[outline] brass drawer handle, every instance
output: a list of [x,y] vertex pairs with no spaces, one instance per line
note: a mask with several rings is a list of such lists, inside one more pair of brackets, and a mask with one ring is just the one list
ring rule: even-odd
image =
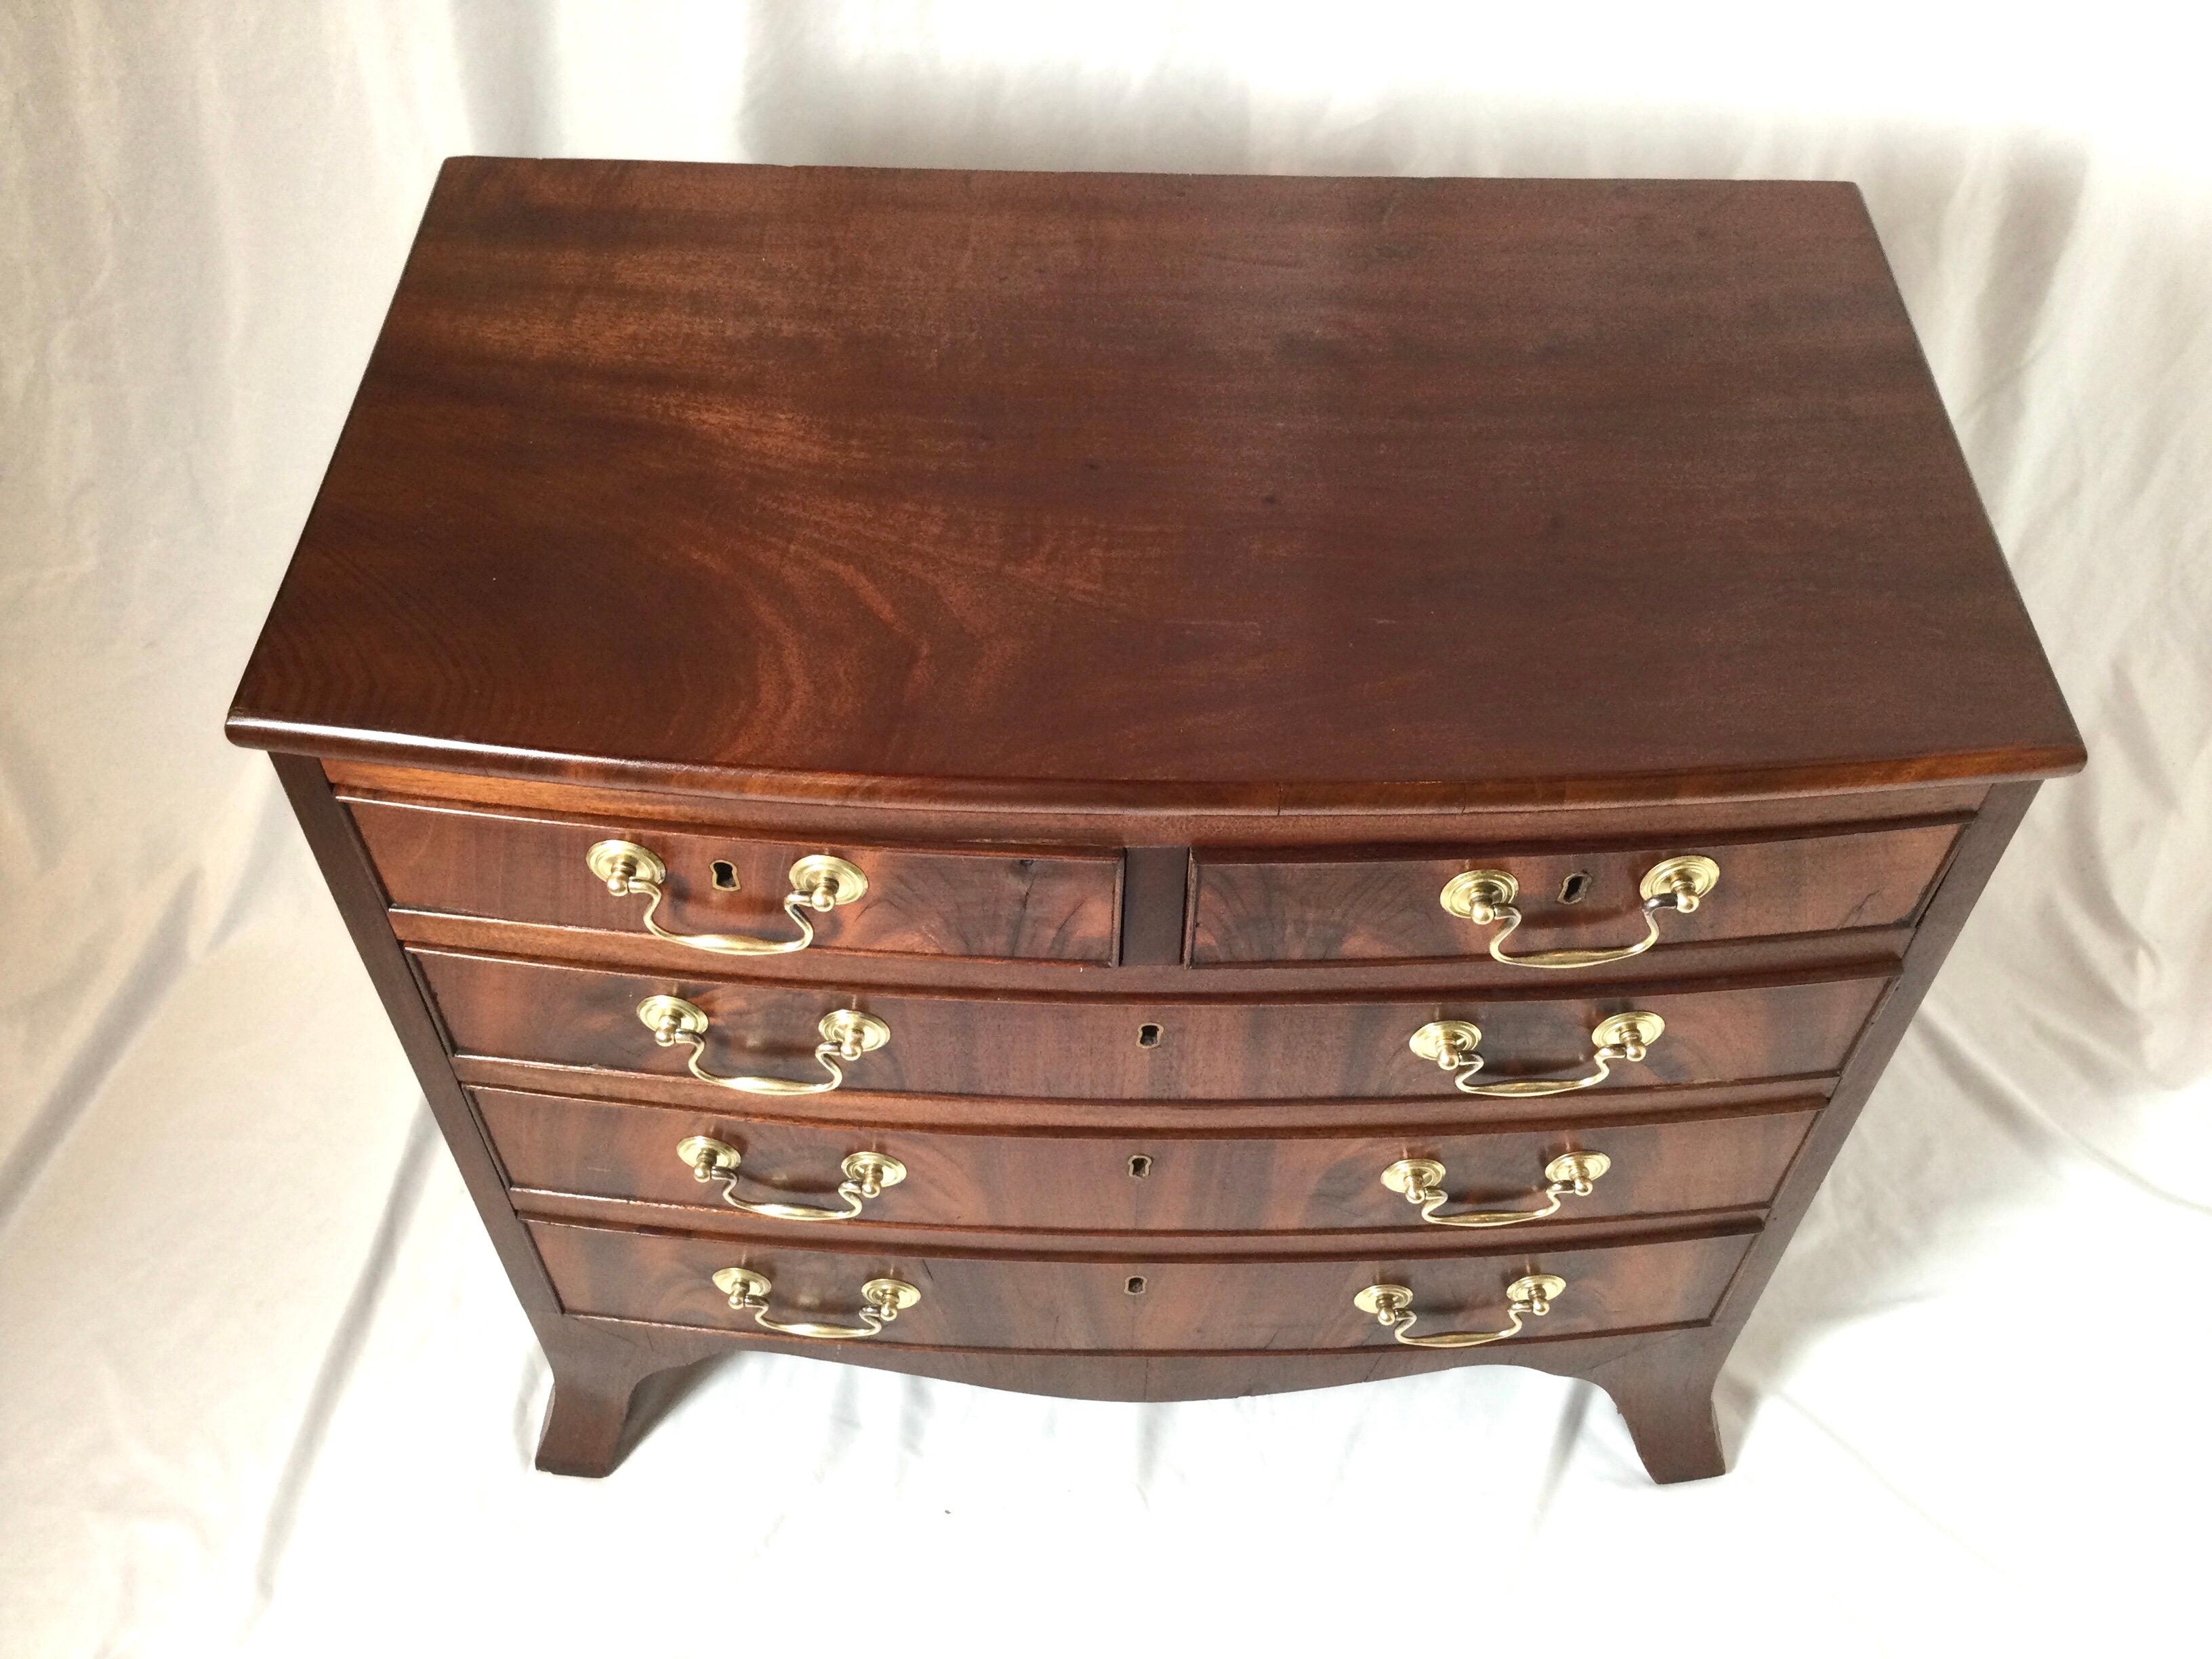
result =
[[815,934],[806,910],[822,913],[860,899],[869,886],[864,873],[847,860],[830,855],[809,855],[794,863],[788,872],[791,887],[783,908],[799,930],[798,938],[783,941],[734,934],[687,934],[671,932],[659,925],[655,915],[665,896],[665,865],[659,856],[642,846],[620,840],[607,840],[593,845],[586,854],[587,866],[614,896],[647,896],[642,919],[646,929],[657,938],[710,953],[742,956],[776,955],[799,951],[814,943]]
[[1519,1211],[1462,1212],[1447,1215],[1435,1213],[1449,1198],[1441,1187],[1447,1176],[1444,1164],[1431,1159],[1403,1159],[1390,1165],[1381,1174],[1381,1183],[1419,1207],[1423,1222],[1449,1227],[1484,1228],[1510,1225],[1544,1218],[1559,1212],[1565,1197],[1589,1197],[1595,1183],[1611,1168],[1610,1160],[1603,1152],[1566,1153],[1553,1159],[1544,1169],[1546,1203],[1540,1208]]
[[1419,1316],[1411,1310],[1413,1291],[1406,1286],[1391,1284],[1373,1284],[1354,1296],[1354,1306],[1375,1316],[1379,1323],[1391,1330],[1396,1341],[1409,1346],[1443,1349],[1469,1348],[1504,1340],[1522,1332],[1523,1316],[1542,1317],[1550,1312],[1552,1303],[1566,1290],[1566,1281],[1553,1274],[1531,1274],[1517,1279],[1506,1287],[1510,1325],[1501,1330],[1474,1332],[1454,1332],[1419,1337],[1409,1334]]
[[860,1340],[876,1336],[904,1310],[915,1305],[922,1297],[917,1286],[894,1278],[872,1278],[861,1286],[860,1326],[836,1325],[799,1321],[782,1322],[769,1317],[767,1299],[774,1286],[770,1278],[744,1267],[734,1267],[718,1271],[712,1276],[714,1287],[725,1294],[732,1310],[751,1313],[758,1328],[780,1334],[823,1340]]
[[846,1178],[836,1189],[846,1207],[839,1209],[780,1202],[743,1200],[734,1194],[743,1154],[739,1149],[710,1137],[690,1136],[678,1143],[677,1156],[692,1170],[695,1178],[702,1183],[721,1178],[723,1202],[751,1215],[780,1219],[804,1221],[839,1221],[860,1216],[865,1203],[906,1179],[908,1170],[900,1160],[876,1152],[857,1152],[845,1158],[841,1167]]
[[776,1096],[809,1095],[836,1091],[846,1078],[841,1062],[849,1063],[889,1042],[891,1031],[884,1021],[848,1007],[824,1015],[817,1028],[822,1040],[815,1050],[815,1057],[830,1075],[826,1082],[802,1082],[769,1077],[717,1075],[701,1066],[710,1023],[705,1012],[683,998],[655,994],[639,1004],[636,1016],[654,1035],[655,1042],[665,1048],[681,1042],[689,1044],[688,1069],[699,1080],[745,1093]]
[[1666,1029],[1662,1018],[1655,1013],[1639,1011],[1613,1015],[1600,1022],[1592,1031],[1594,1072],[1572,1079],[1523,1080],[1480,1085],[1471,1080],[1483,1065],[1483,1058],[1475,1051],[1482,1033],[1469,1021],[1437,1020],[1418,1029],[1408,1041],[1412,1052],[1453,1074],[1455,1086],[1465,1092],[1480,1096],[1522,1097],[1555,1095],[1593,1087],[1607,1080],[1612,1061],[1640,1062]]
[[1566,969],[1617,962],[1642,954],[1659,940],[1658,913],[1665,908],[1691,914],[1717,884],[1721,872],[1716,861],[1698,854],[1662,860],[1644,873],[1639,886],[1646,934],[1640,941],[1625,947],[1555,950],[1523,955],[1506,954],[1503,945],[1524,919],[1515,903],[1520,884],[1509,872],[1486,869],[1464,872],[1449,881],[1440,893],[1439,902],[1451,915],[1481,925],[1501,924],[1488,943],[1491,957],[1510,966],[1544,969]]

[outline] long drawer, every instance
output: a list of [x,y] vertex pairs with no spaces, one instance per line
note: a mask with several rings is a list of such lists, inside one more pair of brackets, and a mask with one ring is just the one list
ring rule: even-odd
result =
[[[1432,1225],[1382,1175],[1408,1159],[1441,1164],[1436,1218],[1528,1214],[1540,1227],[1547,1205],[1558,1222],[1755,1208],[1770,1201],[1818,1110],[1817,1105],[1643,1121],[1604,1121],[1480,1133],[1314,1133],[1293,1137],[1102,1134],[1071,1128],[993,1133],[774,1121],[695,1110],[479,1088],[474,1098],[508,1178],[516,1188],[757,1215],[740,1206],[799,1206],[829,1213],[804,1225],[936,1227],[1035,1232],[1277,1232],[1365,1230],[1419,1233]],[[903,1175],[873,1195],[840,1196],[855,1153],[889,1157]],[[1553,1194],[1554,1161],[1577,1154],[1607,1161],[1586,1194]],[[1462,1239],[1494,1230],[1455,1227]]]
[[[1948,819],[1917,823],[1637,844],[1477,846],[1443,849],[1197,849],[1194,855],[1188,958],[1194,966],[1457,958],[1486,955],[1495,943],[1509,960],[1572,951],[1601,955],[1642,941],[1656,928],[1654,949],[1898,926],[1915,921],[1964,821]],[[1494,871],[1519,921],[1507,932],[1498,921],[1479,921],[1444,903],[1452,882],[1471,871]],[[1692,908],[1646,908],[1653,872],[1688,855],[1709,860],[1712,884]]]
[[[894,992],[854,994],[757,981],[679,981],[507,958],[424,950],[415,953],[458,1054],[679,1076],[694,1058],[708,1074],[822,1083],[827,1072],[814,1057],[826,1018],[851,1007],[882,1023],[889,1041],[839,1067],[854,1090],[961,1097],[1182,1100],[1334,1099],[1453,1095],[1457,1075],[1486,1090],[1507,1082],[1577,1081],[1596,1076],[1594,1032],[1603,1019],[1630,1011],[1656,1013],[1665,1024],[1638,1064],[1616,1060],[1587,1098],[1632,1096],[1653,1086],[1832,1074],[1887,983],[1884,977],[1844,977],[1607,994],[1482,993],[1428,998],[1240,1000],[991,996]],[[1474,1026],[1483,1068],[1449,1074],[1409,1047],[1423,1027],[1444,1019]],[[673,994],[696,1013],[696,1051],[687,1038],[661,1047],[641,1009],[650,998]]]
[[796,940],[799,930],[783,908],[800,860],[834,855],[860,873],[858,895],[820,910],[802,906],[817,953],[887,953],[992,960],[1112,963],[1117,951],[1121,859],[1118,851],[788,842],[727,832],[510,815],[472,809],[355,799],[347,803],[394,908],[602,932],[644,933],[645,894],[615,895],[590,864],[593,848],[612,840],[633,845],[660,867],[655,924],[678,936],[737,935],[775,945]]
[[[938,1347],[1038,1352],[1316,1351],[1392,1346],[1395,1337],[1353,1302],[1370,1285],[1404,1286],[1419,1334],[1504,1329],[1511,1322],[1508,1291],[1526,1275],[1553,1275],[1564,1281],[1543,1316],[1527,1316],[1513,1342],[1694,1324],[1711,1316],[1755,1231],[1751,1227],[1645,1239],[1633,1244],[1550,1250],[1522,1241],[1485,1249],[1411,1250],[1364,1259],[1019,1260],[992,1255],[800,1249],[733,1240],[533,1221],[530,1230],[568,1312],[756,1334],[763,1329],[750,1310],[733,1309],[714,1275],[737,1267],[769,1281],[760,1303],[771,1321],[861,1328],[866,1285],[896,1279],[921,1293],[870,1341]],[[816,1339],[832,1354],[842,1343]]]

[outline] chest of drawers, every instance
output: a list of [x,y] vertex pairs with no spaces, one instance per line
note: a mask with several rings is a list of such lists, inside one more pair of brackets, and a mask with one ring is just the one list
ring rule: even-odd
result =
[[1856,191],[1842,185],[1067,176],[472,160],[447,163],[228,726],[276,765],[555,1374],[540,1467],[605,1473],[641,1379],[732,1349],[770,1348],[1000,1387],[1125,1401],[1219,1396],[1503,1361],[1589,1379],[1610,1393],[1657,1480],[1719,1473],[1711,1388],[1735,1336],[2040,779],[2078,768],[2082,750],[1984,520]]

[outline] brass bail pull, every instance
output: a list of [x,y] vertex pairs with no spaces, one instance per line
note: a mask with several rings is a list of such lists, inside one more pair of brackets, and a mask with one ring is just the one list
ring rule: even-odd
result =
[[1567,1288],[1566,1281],[1559,1276],[1539,1273],[1522,1277],[1506,1286],[1509,1322],[1503,1329],[1442,1333],[1423,1336],[1411,1334],[1419,1316],[1412,1309],[1413,1292],[1406,1285],[1380,1283],[1370,1285],[1355,1295],[1354,1306],[1391,1331],[1395,1340],[1406,1346],[1435,1349],[1465,1349],[1504,1340],[1522,1332],[1524,1318],[1548,1316],[1553,1303]]
[[860,1286],[860,1326],[799,1321],[781,1321],[769,1317],[769,1297],[774,1287],[769,1276],[741,1266],[718,1270],[711,1278],[715,1288],[725,1295],[732,1310],[750,1313],[757,1328],[781,1335],[822,1340],[865,1340],[878,1335],[904,1310],[919,1304],[922,1292],[914,1285],[895,1278],[873,1278]]
[[1534,1097],[1571,1092],[1596,1086],[1606,1080],[1614,1062],[1641,1063],[1667,1028],[1662,1017],[1644,1010],[1609,1016],[1592,1030],[1593,1071],[1575,1078],[1528,1079],[1484,1085],[1473,1081],[1482,1059],[1474,1052],[1482,1033],[1468,1021],[1434,1021],[1418,1029],[1407,1041],[1411,1051],[1452,1074],[1455,1086],[1464,1093],[1494,1097]]
[[900,1160],[879,1152],[862,1151],[851,1153],[840,1166],[845,1178],[836,1190],[843,1207],[836,1209],[785,1202],[743,1200],[736,1193],[743,1157],[740,1148],[707,1136],[690,1136],[679,1142],[675,1152],[700,1182],[722,1182],[721,1200],[732,1208],[757,1216],[793,1221],[841,1221],[860,1217],[866,1202],[878,1198],[886,1188],[904,1182],[908,1171]]
[[805,1082],[765,1076],[727,1076],[709,1072],[702,1065],[710,1022],[704,1011],[689,1001],[669,994],[649,997],[639,1005],[635,1014],[661,1047],[688,1045],[687,1068],[699,1080],[744,1093],[769,1096],[796,1096],[830,1092],[845,1082],[843,1066],[890,1043],[890,1030],[884,1021],[848,1006],[823,1016],[817,1029],[821,1039],[813,1054],[828,1075],[827,1081]]
[[1439,894],[1439,904],[1449,914],[1480,926],[1495,926],[1487,946],[1491,957],[1510,967],[1555,970],[1600,965],[1638,956],[1650,949],[1660,939],[1658,913],[1670,909],[1684,914],[1694,913],[1718,883],[1721,870],[1715,861],[1701,855],[1682,855],[1662,860],[1646,871],[1639,884],[1644,938],[1629,945],[1595,949],[1565,949],[1522,954],[1507,953],[1504,944],[1524,921],[1516,903],[1519,882],[1510,872],[1492,869],[1469,870],[1450,878]]
[[844,859],[824,854],[810,855],[796,861],[788,872],[790,888],[782,906],[799,932],[795,938],[775,941],[740,934],[680,933],[661,927],[656,915],[665,896],[666,864],[642,845],[617,839],[597,842],[586,853],[587,869],[617,897],[644,896],[647,901],[641,920],[647,931],[657,938],[708,953],[750,957],[793,953],[810,947],[816,938],[809,911],[821,915],[863,897],[870,884],[862,872]]
[[1610,1158],[1601,1152],[1573,1152],[1554,1158],[1544,1169],[1543,1203],[1534,1209],[1494,1212],[1462,1212],[1446,1215],[1437,1212],[1451,1200],[1443,1188],[1447,1175],[1444,1164],[1433,1159],[1403,1159],[1382,1170],[1380,1183],[1419,1207],[1422,1222],[1440,1226],[1464,1228],[1491,1228],[1540,1220],[1558,1213],[1565,1199],[1590,1197],[1596,1183],[1612,1166]]

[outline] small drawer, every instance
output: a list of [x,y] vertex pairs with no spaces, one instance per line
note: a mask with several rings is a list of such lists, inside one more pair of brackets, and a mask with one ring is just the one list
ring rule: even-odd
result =
[[[1580,1103],[1637,1095],[1658,1086],[1832,1075],[1888,980],[1855,976],[1536,997],[1515,990],[1388,998],[1147,1000],[831,989],[749,981],[682,981],[440,951],[415,952],[459,1054],[647,1074],[716,1081],[740,1097],[856,1092],[1030,1099],[1233,1101],[1469,1096],[1534,1113],[1531,1100],[1573,1093]],[[1637,1057],[1604,1049],[1599,1036],[1633,1013],[1658,1021]]]
[[[1117,851],[967,849],[776,842],[723,832],[503,815],[477,810],[353,799],[347,803],[394,908],[607,933],[646,933],[649,890],[637,883],[658,875],[653,926],[706,959],[731,961],[807,949],[996,960],[1109,963],[1115,958],[1121,859]],[[637,849],[627,873],[594,849],[612,842]],[[786,906],[800,887],[832,902]],[[634,890],[610,892],[609,873],[623,878]],[[822,862],[839,859],[860,880]]]
[[[1201,848],[1194,853],[1189,959],[1195,965],[1451,959],[1492,954],[1504,961],[1585,971],[1644,949],[1893,927],[1914,921],[1959,833],[1962,819],[1780,836],[1593,847],[1497,846],[1451,850],[1310,852]],[[1706,860],[1716,880],[1685,909],[1666,877],[1690,857]],[[1484,872],[1506,878],[1480,891],[1462,878]],[[1498,907],[1500,893],[1518,924]]]
[[999,1134],[769,1121],[696,1110],[478,1088],[477,1105],[510,1181],[520,1189],[645,1202],[842,1230],[877,1224],[1026,1232],[1258,1233],[1357,1231],[1474,1238],[1511,1226],[1764,1207],[1771,1199],[1817,1112],[1817,1102],[1787,1109],[1463,1133],[1359,1132],[1278,1138],[1042,1131]]
[[[801,1249],[739,1240],[537,1222],[530,1226],[563,1305],[568,1312],[759,1334],[778,1325],[812,1325],[886,1344],[943,1348],[1052,1352],[1249,1352],[1269,1354],[1393,1346],[1398,1334],[1358,1304],[1370,1289],[1403,1288],[1414,1338],[1480,1331],[1507,1343],[1690,1325],[1711,1316],[1755,1230],[1745,1228],[1570,1249],[1531,1249],[1527,1242],[1437,1251],[1403,1248],[1366,1258],[1036,1260],[862,1249]],[[1555,1279],[1543,1313],[1512,1308],[1515,1288],[1540,1275]],[[905,1303],[889,1322],[868,1316],[872,1297]],[[798,1338],[835,1352],[842,1339],[827,1334]],[[767,1284],[747,1298],[740,1273]],[[731,1306],[732,1289],[748,1305]]]

